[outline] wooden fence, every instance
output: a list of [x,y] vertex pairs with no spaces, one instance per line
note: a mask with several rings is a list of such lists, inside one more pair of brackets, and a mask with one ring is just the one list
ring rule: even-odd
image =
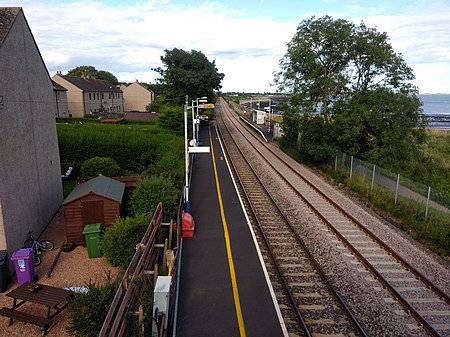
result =
[[[172,223],[169,233],[169,237],[164,244],[157,243],[157,235],[161,226],[163,217],[163,205],[159,202],[152,219],[144,236],[140,243],[136,247],[136,251],[131,262],[122,278],[121,283],[117,291],[100,332],[99,337],[117,337],[133,335],[145,336],[149,335],[150,325],[144,323],[145,316],[143,299],[147,296],[149,290],[153,291],[158,273],[157,257],[161,256],[161,248],[164,248],[163,257],[166,250],[171,247],[172,229]],[[149,302],[151,306],[152,297]],[[161,314],[158,320],[161,321]]]

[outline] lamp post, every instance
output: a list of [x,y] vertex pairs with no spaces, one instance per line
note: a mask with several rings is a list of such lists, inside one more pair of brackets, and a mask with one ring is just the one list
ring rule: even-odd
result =
[[187,119],[188,99],[188,95],[186,95],[186,98],[184,108],[184,126],[185,148],[185,188],[184,192],[185,206],[185,211],[189,213],[190,212],[189,191],[189,158],[188,145],[187,130],[188,132],[187,123]]
[[200,98],[197,98],[197,102],[196,121],[196,138],[198,144],[198,140],[199,124],[199,103],[207,103],[207,98],[208,97],[204,96],[199,99]]
[[[191,108],[192,114],[192,125],[193,129],[192,135],[193,133],[194,146],[198,146],[198,138],[199,126],[198,128],[199,120],[199,104],[202,103],[207,103],[207,97],[202,97],[200,98],[196,98],[195,101],[193,99],[192,102]],[[195,113],[194,115],[194,107],[196,108]]]
[[[198,129],[195,128],[197,124],[194,120],[193,125],[194,129],[193,132],[193,138],[189,145],[188,138],[188,109],[191,109],[193,120],[194,118],[194,101],[192,101],[192,105],[190,108],[188,105],[188,95],[186,95],[184,109],[184,125],[185,159],[185,176],[184,199],[184,206],[185,212],[190,213],[189,187],[189,153],[209,153],[211,147],[207,146],[199,147],[198,148],[195,133],[196,130],[198,139]],[[197,118],[198,116],[199,102],[207,102],[206,97],[201,98],[196,100],[197,114]]]
[[[192,138],[196,144],[197,140],[195,128],[195,123],[194,106],[194,100],[192,100],[191,108],[192,126]],[[196,99],[196,105],[198,111],[198,99]]]

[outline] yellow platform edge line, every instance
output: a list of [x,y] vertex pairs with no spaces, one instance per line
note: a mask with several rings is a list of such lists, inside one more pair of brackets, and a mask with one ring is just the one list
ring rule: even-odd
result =
[[217,194],[219,203],[222,222],[223,227],[226,246],[228,260],[232,285],[234,299],[236,312],[240,334],[241,337],[245,337],[246,335],[244,323],[241,308],[237,283],[232,255],[231,247],[228,230],[221,194],[220,186],[215,159],[214,148],[212,140],[211,130],[209,128],[210,145],[213,165],[215,177]]

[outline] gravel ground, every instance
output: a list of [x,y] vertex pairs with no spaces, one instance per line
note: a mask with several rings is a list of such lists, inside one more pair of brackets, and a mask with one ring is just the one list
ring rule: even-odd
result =
[[[39,278],[39,283],[63,288],[77,286],[82,286],[91,280],[98,283],[103,283],[108,272],[114,277],[118,276],[121,270],[108,264],[104,258],[99,258],[89,259],[86,247],[77,246],[72,252],[62,252],[49,278],[48,276],[51,266],[66,238],[65,223],[62,207],[54,217],[45,232],[41,235],[40,239],[47,239],[52,240],[55,244],[55,250],[41,254],[42,261],[41,265],[35,268],[35,273]],[[35,325],[16,321],[12,326],[8,326],[8,318],[0,316],[0,335],[6,337],[41,336],[42,334]],[[70,307],[56,317],[48,332],[47,336],[51,337],[56,336],[60,337],[71,336],[66,330],[69,322],[68,317]],[[0,307],[12,307],[12,299],[6,296],[8,292],[17,287],[17,281],[14,279],[5,292],[0,294]],[[38,315],[45,316],[46,310],[44,306],[30,303],[26,303],[19,309]]]

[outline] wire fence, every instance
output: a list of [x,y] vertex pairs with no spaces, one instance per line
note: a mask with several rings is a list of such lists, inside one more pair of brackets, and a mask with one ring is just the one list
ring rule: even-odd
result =
[[450,213],[450,197],[429,186],[413,181],[396,173],[394,173],[380,167],[344,153],[340,152],[335,156],[333,165],[335,171],[340,171],[352,181],[361,181],[369,185],[369,190],[371,194],[376,189],[381,189],[391,194],[395,204],[413,201],[417,203],[423,210],[426,219],[431,211],[435,210]]

